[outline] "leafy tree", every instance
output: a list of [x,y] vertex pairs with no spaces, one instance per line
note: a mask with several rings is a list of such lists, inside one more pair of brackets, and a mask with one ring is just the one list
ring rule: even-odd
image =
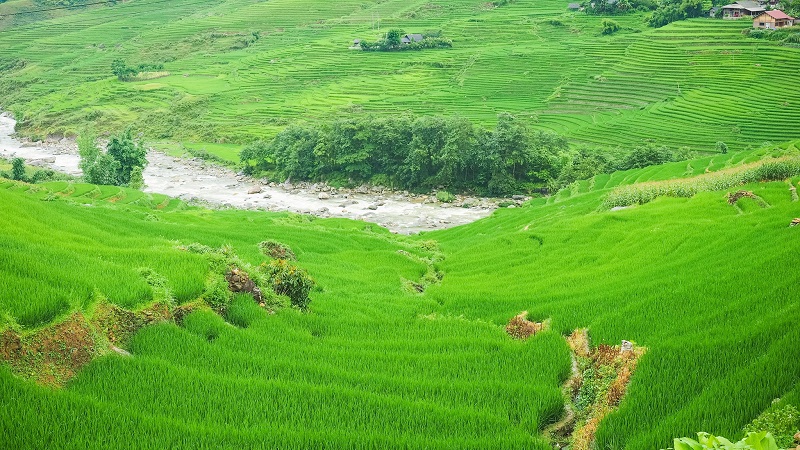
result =
[[377,118],[371,120],[369,125],[370,129],[370,139],[373,149],[370,160],[373,167],[372,171],[373,175],[383,174],[395,181],[399,181],[399,175],[408,156],[413,136],[412,129],[413,118],[407,115],[402,116]]
[[120,164],[110,155],[104,152],[103,152],[94,160],[93,164],[89,165],[83,172],[85,181],[93,184],[106,185],[120,185],[117,174]]
[[401,39],[403,35],[403,30],[397,29],[392,29],[387,32],[385,42],[386,47],[399,47],[401,44]]
[[440,151],[434,154],[433,163],[438,169],[430,183],[439,186],[456,186],[461,184],[465,177],[464,173],[469,163],[468,156],[475,145],[475,138],[474,127],[468,119],[462,118],[454,118],[446,121],[446,132],[444,144]]
[[12,165],[11,176],[13,180],[23,181],[26,179],[25,174],[25,163],[23,158],[16,157],[12,161]]
[[727,154],[728,152],[728,146],[724,142],[718,141],[715,145],[717,151],[723,154]]
[[781,4],[784,8],[785,12],[791,16],[796,17],[800,16],[800,0],[781,0]]
[[135,189],[142,190],[145,186],[143,176],[143,168],[138,166],[133,168],[131,175],[130,181],[128,183],[128,187]]
[[527,157],[525,178],[530,182],[545,184],[550,184],[557,178],[559,173],[561,160],[559,156],[560,154],[568,151],[569,147],[567,140],[564,137],[551,132],[540,131],[536,131],[531,134]]
[[654,165],[663,164],[673,160],[673,156],[669,149],[664,146],[658,147],[652,144],[638,146],[624,158],[619,168],[621,170],[626,170],[636,168],[642,168]]
[[[265,171],[273,169],[275,166],[275,162],[269,150],[270,142],[259,140],[250,143],[244,147],[240,153],[240,160],[245,164],[244,169],[245,173],[251,174],[257,171]],[[250,163],[255,163],[254,165]]]
[[96,137],[91,131],[85,131],[78,139],[78,146],[80,158],[79,166],[84,175],[84,179],[89,183],[105,185],[126,185],[136,188],[143,187],[142,171],[147,164],[146,151],[141,142],[133,142],[132,131],[129,129],[119,135],[111,137],[105,153],[98,147]]
[[134,76],[139,72],[134,68],[128,67],[123,59],[116,59],[112,61],[111,69],[114,75],[121,81],[126,81]]
[[146,155],[146,149],[141,141],[134,141],[132,134],[132,130],[129,128],[117,136],[112,136],[107,145],[107,153],[120,164],[116,169],[116,176],[118,185],[128,185],[131,180],[131,176],[135,168],[139,167],[143,169],[147,164]]
[[372,169],[369,163],[373,145],[370,141],[370,131],[366,121],[348,118],[334,121],[329,129],[327,143],[329,156],[333,158],[333,165],[338,173],[350,178],[359,179],[366,179],[371,175]]
[[649,26],[654,27],[661,27],[673,22],[690,18],[704,16],[705,8],[703,0],[663,0],[659,6],[646,20]]
[[602,35],[610,35],[620,30],[620,26],[616,21],[609,19],[603,19],[601,23],[602,25]]
[[523,123],[516,120],[514,116],[508,113],[500,113],[498,116],[498,122],[493,136],[494,148],[498,155],[496,171],[508,172],[512,179],[517,179],[525,173],[525,167],[528,160],[528,151],[529,137],[527,129]]
[[94,165],[101,153],[101,151],[97,145],[96,138],[93,132],[89,130],[86,130],[81,133],[77,140],[79,154],[80,158],[79,167],[85,175],[91,166]]

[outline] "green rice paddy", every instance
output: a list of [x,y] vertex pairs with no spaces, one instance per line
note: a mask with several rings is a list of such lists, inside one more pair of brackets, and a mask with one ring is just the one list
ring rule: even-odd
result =
[[[646,28],[641,14],[616,17],[623,30],[611,36],[601,36],[601,17],[568,12],[562,0],[519,0],[495,9],[478,0],[347,1],[293,0],[252,1],[138,0],[105,7],[67,11],[26,24],[6,22],[0,30],[0,67],[4,68],[0,89],[0,105],[15,112],[24,134],[38,138],[50,134],[74,134],[90,124],[102,132],[132,125],[153,140],[243,144],[257,138],[270,138],[292,121],[308,121],[363,114],[460,115],[490,127],[499,112],[508,111],[528,121],[534,127],[563,133],[575,144],[628,148],[646,141],[696,150],[713,150],[717,141],[726,142],[733,150],[796,139],[800,110],[792,94],[800,68],[800,49],[742,36],[747,22],[695,18],[657,29]],[[391,27],[413,32],[438,31],[453,41],[453,49],[395,53],[365,52],[348,49],[355,38],[374,40]],[[123,83],[111,75],[111,61],[120,58],[130,65],[164,63],[158,78]],[[12,0],[0,6],[0,11],[16,11],[24,0]],[[230,148],[208,148],[231,160]]]
[[[800,49],[744,37],[745,22],[693,18],[656,29],[645,28],[642,14],[615,17],[623,30],[601,37],[601,17],[568,12],[562,0],[519,0],[495,9],[478,0],[169,0],[134,0],[107,6],[0,17],[0,109],[13,111],[23,136],[74,135],[89,125],[104,134],[130,125],[173,155],[206,153],[236,163],[242,143],[273,136],[290,123],[363,115],[459,115],[491,128],[499,112],[509,111],[536,128],[562,133],[575,145],[628,148],[646,142],[707,152],[724,141],[732,152],[684,162],[600,175],[463,227],[400,237],[369,223],[266,212],[201,209],[166,196],[63,180],[34,185],[0,179],[0,328],[30,336],[79,312],[90,318],[105,301],[136,311],[152,305],[163,294],[141,274],[162,276],[177,306],[204,295],[209,261],[184,249],[192,243],[231,250],[252,266],[264,261],[257,244],[270,238],[289,245],[317,284],[308,312],[284,307],[271,314],[244,295],[236,296],[225,318],[203,308],[174,323],[158,323],[139,330],[125,346],[132,358],[112,353],[95,358],[61,388],[39,386],[0,363],[0,449],[453,448],[551,449],[541,431],[564,416],[562,385],[570,375],[570,351],[562,336],[586,326],[594,346],[629,340],[647,348],[619,409],[602,420],[596,436],[596,449],[654,450],[701,430],[738,440],[744,426],[776,402],[800,406],[800,305],[798,301],[800,228],[788,226],[800,213],[800,176],[718,188],[695,177],[779,158],[798,158]],[[441,31],[454,48],[395,53],[349,50],[355,38],[374,40],[391,27],[411,32]],[[694,189],[691,196],[648,195],[648,201],[609,210],[611,196],[679,178]],[[523,310],[534,321],[549,320],[549,329],[526,341],[512,340],[503,326]],[[115,58],[134,64],[164,64],[163,71],[123,83],[110,73]],[[0,5],[0,16],[36,7],[33,0],[8,0]],[[443,279],[419,293],[408,287],[430,275],[432,263]],[[740,190],[753,192],[729,204],[728,194]]]
[[[208,211],[151,195],[64,182],[32,186],[8,181],[0,184],[0,201],[4,214],[0,252],[0,310],[26,334],[76,311],[91,312],[99,297],[133,309],[152,303],[154,293],[135,268],[147,267],[165,277],[179,304],[201,294],[207,263],[180,247],[196,242],[213,247],[228,245],[252,265],[264,260],[256,245],[267,238],[287,243],[318,284],[308,313],[284,308],[272,316],[245,297],[237,299],[237,327],[210,311],[195,311],[179,325],[164,323],[142,328],[128,345],[132,359],[113,354],[95,359],[62,389],[43,388],[0,369],[0,442],[10,448],[551,448],[539,432],[562,415],[561,383],[569,376],[569,350],[561,335],[588,326],[593,345],[631,340],[647,348],[620,409],[602,421],[597,437],[598,449],[665,449],[673,438],[701,431],[737,438],[744,426],[778,398],[797,405],[800,371],[796,261],[800,228],[787,226],[800,211],[785,180],[739,186],[756,194],[768,204],[741,209],[727,203],[726,191],[703,191],[690,198],[658,198],[646,204],[612,212],[600,207],[605,197],[619,186],[680,177],[738,166],[747,162],[799,154],[794,144],[595,177],[556,197],[533,200],[524,208],[504,209],[471,225],[409,237],[394,235],[365,222],[250,211]],[[533,320],[551,319],[551,329],[527,341],[513,341],[502,328],[509,319],[525,309]],[[439,251],[442,282],[417,295],[404,288],[404,280],[419,280],[428,270],[422,258]],[[797,187],[800,176],[787,181]]]

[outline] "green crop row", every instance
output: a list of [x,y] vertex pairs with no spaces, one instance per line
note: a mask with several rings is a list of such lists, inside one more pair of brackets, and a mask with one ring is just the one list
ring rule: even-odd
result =
[[[798,253],[797,227],[786,226],[798,212],[784,182],[744,184],[771,206],[740,214],[716,192],[700,191],[690,198],[666,198],[625,211],[597,211],[597,206],[614,186],[652,182],[711,169],[760,174],[765,151],[725,155],[606,175],[559,199],[538,199],[523,208],[503,209],[474,224],[410,237],[397,236],[363,222],[251,211],[163,210],[85,197],[93,188],[61,182],[46,185],[61,195],[15,183],[0,183],[0,204],[13,220],[1,221],[0,276],[4,294],[0,307],[4,317],[36,317],[36,308],[63,313],[90,308],[94,292],[132,307],[154,296],[137,267],[148,267],[163,277],[170,290],[191,299],[201,295],[208,267],[204,258],[178,248],[195,242],[215,249],[226,245],[252,266],[265,258],[258,244],[270,239],[285,243],[317,283],[307,313],[285,308],[272,316],[245,297],[234,299],[224,318],[203,310],[186,316],[182,326],[160,324],[142,329],[128,344],[132,359],[109,354],[91,363],[62,390],[43,389],[0,371],[0,442],[19,448],[276,448],[549,448],[539,430],[561,418],[563,403],[559,387],[569,376],[569,351],[560,334],[588,326],[592,345],[630,340],[647,347],[618,410],[601,422],[597,435],[598,448],[637,449],[667,448],[675,436],[687,436],[701,430],[739,440],[743,429],[779,398],[796,407],[800,390],[796,290],[800,278],[790,265]],[[525,310],[531,320],[551,319],[551,329],[526,342],[512,340],[503,329],[509,319]],[[441,280],[419,295],[406,292],[403,281],[421,279],[434,257]],[[46,323],[52,312],[28,323]],[[796,161],[785,156],[768,164]]]
[[800,158],[793,156],[771,161],[766,161],[739,168],[697,176],[693,178],[634,184],[615,189],[603,201],[601,208],[607,209],[647,203],[659,197],[691,197],[700,192],[720,191],[755,182],[776,181],[785,180],[800,174]]
[[[281,1],[267,2],[187,0],[151,5],[146,1],[103,8],[88,9],[34,23],[6,28],[0,38],[0,94],[4,107],[15,112],[24,135],[75,134],[89,123],[105,133],[133,124],[154,140],[199,142],[212,155],[235,161],[230,149],[212,146],[271,138],[292,122],[358,117],[367,113],[391,118],[401,114],[462,116],[491,129],[499,112],[507,111],[527,121],[531,127],[562,133],[574,143],[605,147],[631,147],[653,140],[666,146],[708,150],[722,140],[733,150],[797,138],[794,126],[799,117],[786,93],[796,82],[799,50],[742,36],[745,22],[699,19],[677,22],[656,30],[647,28],[640,13],[615,18],[623,29],[611,36],[602,36],[601,17],[569,12],[560,0],[520,0],[499,8],[484,8],[474,0],[414,2],[361,2]],[[354,39],[376,40],[393,27],[412,33],[439,32],[453,40],[453,48],[420,52],[373,53],[350,49]],[[114,59],[133,66],[164,64],[160,78],[126,82],[117,80],[110,70]]]

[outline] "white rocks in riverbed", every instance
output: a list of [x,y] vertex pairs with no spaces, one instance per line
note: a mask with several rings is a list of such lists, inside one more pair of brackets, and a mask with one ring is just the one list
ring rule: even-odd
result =
[[321,200],[326,200],[331,198],[331,196],[328,192],[322,191],[324,192],[320,192],[317,197]]

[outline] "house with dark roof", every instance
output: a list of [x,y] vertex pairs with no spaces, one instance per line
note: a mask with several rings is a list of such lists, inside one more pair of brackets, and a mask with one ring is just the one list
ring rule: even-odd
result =
[[572,11],[576,11],[581,9],[581,7],[580,3],[569,3],[568,6],[568,10]]
[[741,0],[734,3],[726,5],[722,7],[724,19],[729,19],[752,18],[765,12],[765,8],[755,1],[745,0]]
[[796,19],[779,10],[769,10],[755,17],[753,21],[753,27],[757,28],[774,29],[793,26]]
[[407,34],[401,38],[401,44],[408,44],[414,42],[419,42],[423,40],[424,36],[421,34]]

